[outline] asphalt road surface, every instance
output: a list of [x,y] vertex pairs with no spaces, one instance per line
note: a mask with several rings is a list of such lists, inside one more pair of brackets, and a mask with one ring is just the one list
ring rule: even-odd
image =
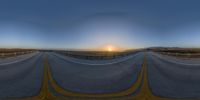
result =
[[0,59],[0,100],[5,100],[9,99],[13,100],[97,100],[145,100],[175,100],[186,99],[191,100],[200,98],[200,59],[189,59],[187,60],[164,55],[159,54],[151,52],[140,52],[124,57],[110,60],[94,61],[86,60],[69,57],[59,54],[52,52],[37,52],[33,53],[15,57],[3,59]]

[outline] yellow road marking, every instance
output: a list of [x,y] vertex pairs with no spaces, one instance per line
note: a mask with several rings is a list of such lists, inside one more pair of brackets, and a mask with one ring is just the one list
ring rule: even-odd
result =
[[[147,59],[145,54],[145,56],[143,65],[144,69],[144,76],[143,80],[144,78],[143,83],[141,89],[139,93],[140,94],[135,95],[137,96],[128,97],[121,99],[118,100],[194,100],[194,99],[180,99],[170,98],[166,98],[162,97],[154,96],[151,91],[149,85],[148,77],[147,64]],[[199,100],[200,99],[196,99],[195,100]]]
[[[91,100],[95,100],[95,98],[99,100],[101,99],[106,100],[104,99],[111,100],[173,100],[175,99],[164,98],[158,97],[153,95],[149,87],[148,78],[147,65],[146,54],[143,62],[141,70],[138,76],[138,78],[136,82],[132,87],[127,90],[120,92],[116,93],[104,94],[84,94],[80,93],[72,92],[67,91],[56,84],[56,82],[53,78],[51,72],[50,66],[47,60],[45,62],[45,71],[46,69],[44,76],[43,89],[41,90],[46,92],[41,92],[41,96],[40,97],[44,96],[42,100],[50,100],[54,99],[59,100],[86,100],[90,99]],[[72,97],[76,97],[77,98],[72,98],[56,97],[51,94],[48,90],[48,80],[49,80],[52,87],[56,92],[63,95],[64,96],[68,97],[68,96]],[[133,89],[135,90],[142,84],[141,90],[140,91],[137,95],[133,96],[127,96],[134,92]],[[118,98],[116,97],[121,97],[119,96],[126,96],[124,97]],[[178,100],[180,99],[176,99],[174,100]],[[94,98],[91,98],[89,97],[93,97]],[[88,98],[84,98],[87,97],[88,97]],[[143,82],[143,84],[141,83]],[[183,100],[182,98],[181,100]],[[142,80],[143,78],[143,81]],[[115,98],[112,98],[113,97]]]
[[[180,99],[164,98],[156,96],[153,95],[149,87],[148,76],[147,66],[147,62],[146,55],[145,55],[141,70],[138,76],[137,80],[133,86],[128,89],[127,90],[115,93],[103,94],[85,94],[73,92],[70,92],[65,90],[58,85],[56,83],[51,74],[51,72],[50,65],[49,65],[47,57],[45,58],[44,67],[44,73],[42,85],[40,92],[38,96],[28,97],[23,98],[11,99],[9,100],[194,100],[194,99]],[[58,93],[64,96],[72,97],[74,98],[67,98],[60,96],[55,96],[50,92],[48,83],[49,81],[51,85],[54,90]],[[139,93],[134,96],[127,96],[134,92],[141,84],[142,86],[140,89]],[[199,100],[200,99],[196,99],[195,100]],[[87,98],[84,97],[89,97]],[[120,97],[121,96],[123,97]],[[90,98],[91,97],[93,98]]]
[[[83,93],[73,92],[66,90],[59,86],[53,78],[51,74],[51,70],[52,69],[48,68],[48,75],[50,83],[53,88],[56,92],[65,96],[81,97],[111,97],[124,96],[129,95],[136,91],[142,82],[143,67],[142,69],[141,67],[141,71],[139,73],[138,77],[136,81],[131,87],[126,90],[118,92],[110,93],[94,94],[90,93],[92,94],[88,93]],[[50,67],[50,65],[47,66]]]
[[44,70],[43,79],[42,86],[40,90],[40,93],[36,96],[31,97],[27,97],[12,99],[8,99],[11,100],[55,100],[56,99],[55,96],[52,95],[49,90],[48,83],[48,74],[47,69],[48,71],[48,66],[47,65],[48,61],[47,57],[45,57],[44,66]]

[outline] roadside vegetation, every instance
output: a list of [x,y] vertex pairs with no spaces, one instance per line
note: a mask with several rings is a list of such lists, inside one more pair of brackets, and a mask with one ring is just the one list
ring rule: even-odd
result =
[[167,55],[178,57],[189,58],[200,58],[200,49],[198,48],[152,48],[154,49],[150,49],[148,50],[152,50],[152,51]]
[[131,51],[116,52],[100,51],[57,51],[55,52],[63,55],[72,57],[80,59],[93,60],[106,60],[118,58],[130,55],[131,54],[138,52],[139,51],[133,50],[129,50]]
[[4,48],[0,49],[0,58],[4,58],[16,56],[26,54],[31,53],[37,50],[31,49],[2,49]]

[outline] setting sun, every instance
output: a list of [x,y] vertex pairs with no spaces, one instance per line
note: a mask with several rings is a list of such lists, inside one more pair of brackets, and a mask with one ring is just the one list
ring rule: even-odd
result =
[[108,47],[108,51],[110,52],[113,51],[112,47]]
[[106,45],[108,46],[104,47],[104,50],[110,52],[118,50],[115,48],[117,47],[115,47],[112,45]]
[[115,45],[105,45],[99,48],[99,50],[103,51],[112,52],[116,52],[123,51],[125,49],[120,47],[119,47]]

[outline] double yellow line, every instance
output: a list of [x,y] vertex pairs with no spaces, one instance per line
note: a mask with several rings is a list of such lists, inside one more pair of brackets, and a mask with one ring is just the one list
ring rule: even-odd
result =
[[[131,87],[126,90],[118,92],[112,93],[93,94],[81,93],[73,92],[66,90],[59,86],[53,78],[51,72],[52,74],[50,66],[48,62],[48,58],[46,56],[44,64],[44,75],[42,87],[40,92],[38,96],[25,98],[22,99],[29,100],[61,100],[65,99],[66,100],[77,99],[82,99],[91,98],[93,100],[96,98],[100,99],[100,98],[104,99],[108,98],[112,99],[111,98],[121,97],[130,95],[136,91],[142,83],[143,71],[143,67],[141,70],[136,81]],[[55,96],[50,92],[49,87],[49,82],[50,84],[50,86],[58,93],[65,97]],[[68,97],[73,97],[69,99]]]
[[[75,99],[84,99],[88,98],[87,99],[91,98],[93,100],[94,98],[99,99],[106,99],[106,98],[110,100],[112,99],[121,98],[127,97],[137,91],[142,83],[143,79],[143,75],[145,66],[142,66],[141,70],[135,83],[130,87],[126,90],[118,92],[110,93],[95,94],[83,93],[74,92],[67,90],[66,90],[59,86],[53,78],[51,74],[50,64],[49,66],[48,62],[46,65],[48,65],[48,76],[50,84],[56,92],[66,97],[71,97],[75,97]],[[64,99],[63,97],[62,99]],[[64,98],[66,99],[68,98]]]
[[[12,99],[8,99],[11,100],[57,100],[55,96],[53,95],[52,94],[49,89],[49,84],[48,71],[46,70],[50,69],[48,67],[48,59],[46,55],[44,63],[44,70],[43,74],[44,72],[43,77],[42,86],[38,95],[36,96],[31,97],[27,97]],[[6,100],[8,100],[7,98]]]
[[[67,90],[66,90],[59,86],[53,78],[51,72],[52,74],[50,66],[48,62],[48,58],[46,56],[44,63],[44,73],[42,85],[40,92],[37,96],[22,98],[14,99],[17,100],[184,100],[182,99],[178,99],[164,98],[156,96],[153,95],[150,89],[149,84],[148,77],[147,64],[147,60],[146,55],[145,55],[141,70],[136,81],[131,87],[126,90],[118,92],[110,93],[94,94],[82,93],[74,92]],[[51,92],[49,88],[51,86],[54,91],[61,95],[62,96],[54,96]],[[139,88],[139,92],[135,95],[131,95],[138,90]],[[186,100],[191,100],[189,99],[183,99]]]

